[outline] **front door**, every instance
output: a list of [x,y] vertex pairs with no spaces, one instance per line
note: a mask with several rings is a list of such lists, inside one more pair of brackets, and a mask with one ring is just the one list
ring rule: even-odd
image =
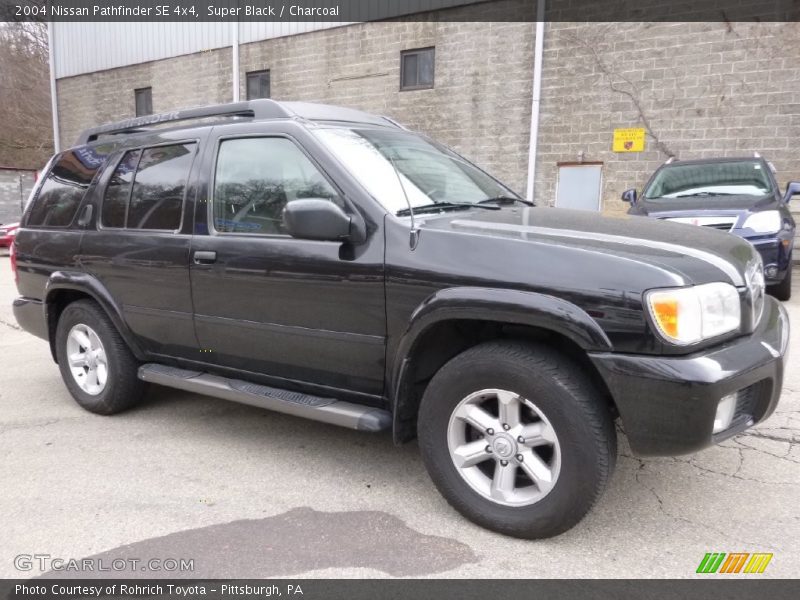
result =
[[323,198],[350,210],[341,192],[300,144],[277,124],[267,124],[263,135],[237,136],[238,125],[215,128],[215,138],[204,158],[204,171],[209,173],[207,200],[198,202],[190,268],[195,314],[195,328],[205,362],[261,374],[289,387],[305,384],[372,395],[382,394],[385,356],[385,322],[382,230],[370,234],[366,243],[351,247],[348,243],[294,239],[287,234],[282,223],[282,209],[287,203],[299,198]]

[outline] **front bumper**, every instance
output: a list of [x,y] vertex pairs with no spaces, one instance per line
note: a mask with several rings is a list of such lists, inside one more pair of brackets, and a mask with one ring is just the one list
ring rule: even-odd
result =
[[[744,238],[754,246],[761,256],[765,269],[765,279],[767,284],[776,284],[781,282],[785,276],[787,271],[791,266],[790,262],[791,258],[791,251],[793,243],[793,236],[788,236],[781,233],[777,237],[769,238]],[[774,275],[772,269],[769,268],[774,266]]]
[[[756,330],[750,335],[688,356],[678,357],[624,355],[612,353],[598,353],[589,355],[606,383],[617,407],[632,450],[639,455],[679,455],[693,452],[732,436],[765,419],[774,411],[781,393],[784,369],[789,340],[789,320],[786,310],[773,298],[767,297],[762,318]],[[725,396],[743,389],[736,414],[730,426],[718,434],[712,434],[714,420],[719,400]]]

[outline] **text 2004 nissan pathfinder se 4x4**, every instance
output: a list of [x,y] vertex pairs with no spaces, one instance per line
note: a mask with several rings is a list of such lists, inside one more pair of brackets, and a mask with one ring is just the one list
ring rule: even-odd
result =
[[777,301],[765,295],[761,257],[749,243],[729,234],[681,224],[536,207],[452,151],[385,118],[325,105],[260,100],[138,118],[85,131],[74,147],[52,158],[25,212],[13,249],[20,294],[13,307],[21,327],[48,341],[68,389],[82,408],[108,415],[135,405],[150,382],[366,431],[392,429],[397,443],[417,437],[426,467],[439,490],[458,511],[483,526],[513,536],[533,538],[557,535],[575,525],[597,500],[613,471],[616,454],[614,419],[620,418],[634,452],[645,456],[690,453],[745,430],[772,413],[780,395],[789,328],[787,314]]

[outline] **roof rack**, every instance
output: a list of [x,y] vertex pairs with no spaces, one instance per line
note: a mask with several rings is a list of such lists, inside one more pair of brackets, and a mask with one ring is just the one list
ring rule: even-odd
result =
[[278,102],[267,99],[254,100],[199,107],[133,118],[88,129],[82,131],[77,140],[76,145],[82,145],[96,140],[102,135],[109,135],[129,133],[139,133],[146,130],[150,126],[173,122],[192,120],[214,117],[245,117],[255,119],[265,119],[288,118],[295,115]]

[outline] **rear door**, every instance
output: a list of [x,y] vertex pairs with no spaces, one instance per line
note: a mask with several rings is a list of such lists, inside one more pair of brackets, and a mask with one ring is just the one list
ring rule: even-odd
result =
[[197,358],[197,343],[192,322],[191,290],[188,270],[194,188],[191,183],[191,169],[198,152],[199,139],[184,139],[145,145],[120,152],[111,158],[97,193],[96,230],[85,232],[81,247],[81,257],[87,271],[99,279],[120,307],[127,323],[146,351],[160,355]]
[[264,133],[252,134],[252,126],[232,125],[214,128],[201,169],[209,177],[205,203],[198,201],[192,255],[191,274],[197,336],[209,363],[265,375],[282,384],[327,388],[375,396],[383,392],[386,323],[384,295],[382,223],[371,230],[365,243],[354,246],[341,242],[295,239],[285,232],[281,218],[283,207],[294,199],[314,197],[338,203],[347,211],[353,210],[341,190],[325,172],[308,141],[300,143],[300,136],[311,137],[296,124],[284,122],[259,125]]

